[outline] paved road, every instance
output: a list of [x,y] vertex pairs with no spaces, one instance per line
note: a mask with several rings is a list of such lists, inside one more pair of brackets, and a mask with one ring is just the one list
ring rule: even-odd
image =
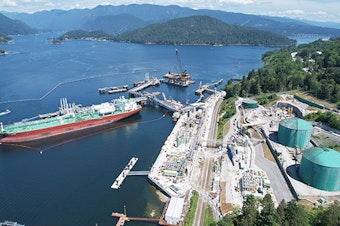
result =
[[287,202],[288,202],[294,199],[294,198],[283,176],[276,163],[271,161],[264,157],[263,149],[259,140],[252,139],[253,144],[255,148],[255,165],[259,167],[264,171],[265,171],[268,177],[271,182],[272,189],[274,193],[277,202],[280,203],[283,199]]

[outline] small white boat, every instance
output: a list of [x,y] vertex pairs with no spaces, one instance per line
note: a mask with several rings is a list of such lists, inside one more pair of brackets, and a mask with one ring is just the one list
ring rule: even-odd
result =
[[0,116],[8,114],[11,112],[8,108],[6,111],[0,112]]
[[26,226],[21,224],[20,224],[16,222],[8,221],[4,221],[6,222],[0,222],[0,226]]

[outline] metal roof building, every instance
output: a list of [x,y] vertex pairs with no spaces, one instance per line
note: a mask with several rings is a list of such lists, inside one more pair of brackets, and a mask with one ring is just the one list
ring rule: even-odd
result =
[[326,148],[317,147],[313,147],[303,152],[303,154],[299,170],[299,175],[302,180],[307,184],[311,186],[322,190],[331,191],[340,191],[340,153],[332,149]]
[[181,220],[181,216],[183,211],[184,205],[184,198],[175,197],[171,197],[170,202],[168,206],[167,210],[165,214],[165,219],[168,224],[178,224]]
[[308,146],[310,142],[310,139],[312,134],[313,126],[309,123],[306,121],[299,118],[288,118],[283,120],[282,120],[279,125],[278,138],[279,143],[280,143],[286,146],[297,148],[303,148]]

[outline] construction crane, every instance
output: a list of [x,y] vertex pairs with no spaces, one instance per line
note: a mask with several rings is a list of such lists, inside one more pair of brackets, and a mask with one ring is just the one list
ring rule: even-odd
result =
[[183,70],[181,61],[178,50],[176,47],[176,54],[179,68],[180,72],[181,77],[182,76],[186,76],[188,77],[189,75],[187,71],[185,70]]

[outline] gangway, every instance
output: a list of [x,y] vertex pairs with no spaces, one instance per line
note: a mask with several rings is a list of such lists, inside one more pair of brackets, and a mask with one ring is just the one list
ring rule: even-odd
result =
[[128,176],[147,176],[149,173],[149,171],[130,171],[128,174]]

